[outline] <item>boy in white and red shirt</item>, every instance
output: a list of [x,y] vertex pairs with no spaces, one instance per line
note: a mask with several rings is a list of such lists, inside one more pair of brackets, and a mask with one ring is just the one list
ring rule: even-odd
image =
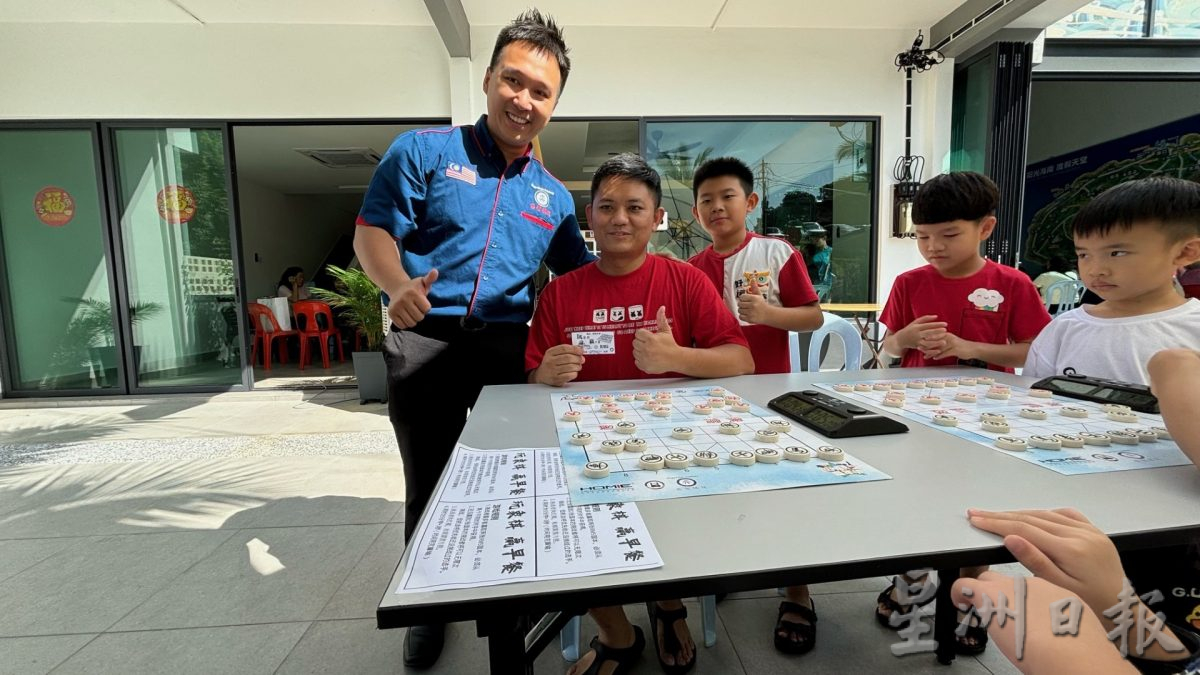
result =
[[[659,175],[636,155],[623,153],[604,162],[593,175],[587,219],[600,251],[600,259],[553,280],[538,299],[524,356],[529,382],[559,386],[574,380],[634,379],[683,376],[713,378],[754,373],[754,362],[736,319],[728,312],[714,288],[700,271],[684,263],[648,254],[646,245],[664,215]],[[630,623],[621,606],[590,609],[600,634],[572,671],[588,673],[591,666],[613,661],[622,673],[637,659],[645,643],[641,629]],[[696,662],[696,651],[686,623],[686,611],[679,600],[647,602],[658,659],[669,672],[682,672]]]
[[759,203],[759,197],[753,189],[753,174],[746,164],[732,156],[708,160],[698,168],[693,178],[694,215],[712,238],[713,244],[691,258],[688,262],[702,270],[717,288],[729,310],[738,317],[755,359],[756,374],[785,373],[790,371],[789,331],[811,332],[823,324],[823,316],[803,258],[787,240],[761,236],[747,230],[746,219]]
[[[728,311],[738,318],[755,360],[756,374],[786,373],[791,371],[789,331],[811,331],[822,326],[823,316],[803,258],[787,240],[761,236],[747,230],[746,219],[758,204],[759,197],[753,189],[753,173],[745,163],[733,157],[721,157],[704,162],[693,175],[694,215],[712,238],[713,244],[688,260],[708,277],[721,294]],[[781,652],[798,655],[809,652],[816,643],[816,616],[807,585],[787,587],[785,601],[781,603],[774,632],[774,644]]]

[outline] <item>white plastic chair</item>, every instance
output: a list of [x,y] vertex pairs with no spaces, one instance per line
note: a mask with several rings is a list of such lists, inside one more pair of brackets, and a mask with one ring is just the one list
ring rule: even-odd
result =
[[[841,338],[844,344],[845,364],[840,370],[856,371],[861,369],[863,348],[861,335],[852,323],[836,315],[826,312],[822,312],[824,320],[823,325],[811,333],[806,362],[808,372],[820,372],[821,352],[825,341],[835,335]],[[790,332],[789,341],[792,357],[792,372],[803,372],[800,356],[799,338],[797,332]]]
[[1044,293],[1044,298],[1047,309],[1054,317],[1077,307],[1080,303],[1086,286],[1081,281],[1072,279],[1064,279],[1047,286]]

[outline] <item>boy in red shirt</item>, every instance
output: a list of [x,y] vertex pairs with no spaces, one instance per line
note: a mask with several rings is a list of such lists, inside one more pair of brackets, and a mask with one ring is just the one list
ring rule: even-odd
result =
[[717,288],[730,311],[738,317],[755,359],[756,374],[790,373],[789,331],[813,331],[823,324],[823,316],[803,258],[786,240],[758,235],[747,230],[746,219],[760,201],[753,189],[753,172],[741,161],[730,156],[708,160],[698,168],[693,178],[694,215],[712,238],[713,244],[691,258],[688,262],[704,272]]
[[929,264],[899,275],[879,320],[890,330],[882,345],[885,353],[902,358],[901,367],[917,367],[965,364],[1010,372],[1024,364],[1031,342],[1051,320],[1032,281],[1020,271],[985,259],[979,254],[980,245],[990,237],[995,226],[999,194],[997,186],[987,177],[971,171],[939,175],[920,187],[912,207],[919,251]]
[[[802,256],[786,240],[758,235],[747,230],[746,219],[758,204],[759,197],[753,189],[753,173],[745,163],[733,157],[721,157],[702,163],[693,176],[694,215],[712,238],[712,244],[688,261],[706,274],[721,294],[729,311],[738,317],[754,357],[757,374],[790,372],[789,331],[813,331],[823,324],[823,315]],[[781,603],[774,632],[774,646],[783,653],[805,654],[815,646],[816,616],[807,585],[786,588],[786,601]]]
[[[704,274],[687,264],[647,254],[648,241],[663,216],[660,177],[640,156],[626,153],[609,159],[596,170],[591,183],[591,202],[585,211],[600,253],[599,260],[553,280],[540,295],[535,311],[524,356],[529,382],[560,386],[571,381],[687,376],[705,378],[727,377],[752,373],[755,366],[743,334]],[[621,606],[590,609],[600,631],[590,650],[569,672],[584,673],[592,663],[615,662],[620,673],[638,657],[645,643],[641,630],[629,622]],[[685,621],[687,613],[680,600],[647,603],[660,662],[668,672],[684,673],[695,664],[696,651]]]
[[[1051,320],[1036,288],[1026,274],[983,258],[978,251],[994,230],[1000,192],[988,177],[974,172],[956,172],[936,176],[919,189],[912,207],[919,251],[930,264],[898,275],[879,321],[890,330],[882,345],[885,353],[902,357],[902,368],[963,364],[1012,372],[1013,368],[1023,365],[1032,341]],[[965,655],[980,654],[987,646],[987,631],[978,625],[972,625],[956,639],[956,652]],[[897,602],[895,582],[877,597],[876,620],[889,628],[891,615],[911,609]],[[978,577],[987,567],[960,569],[962,577]],[[917,582],[905,575],[909,584]]]

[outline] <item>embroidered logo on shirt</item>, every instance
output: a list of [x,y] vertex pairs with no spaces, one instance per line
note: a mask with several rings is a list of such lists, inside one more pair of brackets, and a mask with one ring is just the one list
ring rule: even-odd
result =
[[1000,304],[1004,302],[1005,299],[999,291],[982,288],[977,288],[967,298],[978,310],[998,312]]
[[543,207],[547,207],[549,204],[553,193],[545,188],[534,186],[535,193],[534,200],[537,204]]
[[456,179],[467,183],[471,185],[476,185],[477,176],[475,171],[469,167],[454,163],[450,163],[445,170],[445,175],[450,178]]

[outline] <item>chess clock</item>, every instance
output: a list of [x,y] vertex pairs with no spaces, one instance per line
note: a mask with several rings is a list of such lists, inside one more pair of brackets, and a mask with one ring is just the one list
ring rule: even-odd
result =
[[805,390],[788,393],[771,400],[768,406],[827,437],[834,438],[843,438],[901,433],[907,432],[909,428],[905,424],[886,416],[870,412],[854,403],[814,390]]
[[1045,389],[1054,393],[1071,398],[1095,402],[1125,405],[1137,412],[1158,414],[1160,411],[1157,399],[1146,386],[1086,376],[1075,373],[1072,369],[1067,369],[1064,375],[1048,377],[1038,381],[1031,387]]

